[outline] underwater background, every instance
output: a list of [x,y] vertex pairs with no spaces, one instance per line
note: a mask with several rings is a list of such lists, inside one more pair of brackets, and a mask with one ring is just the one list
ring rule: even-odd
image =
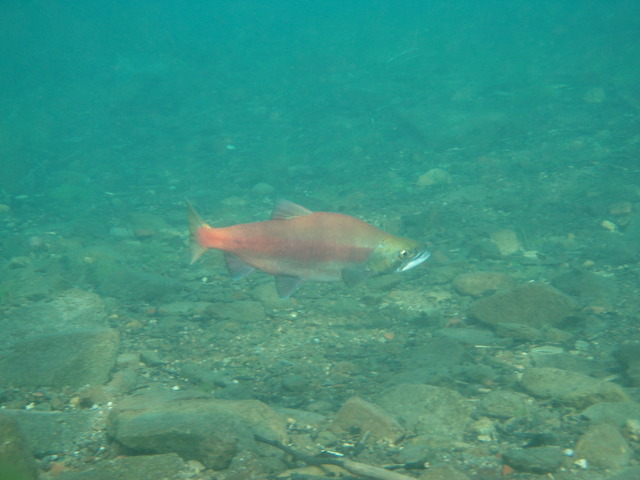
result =
[[[368,466],[396,466],[398,474],[425,479],[565,478],[621,480],[639,478],[640,436],[640,3],[631,0],[397,1],[114,1],[4,0],[0,20],[0,440],[0,479],[166,479],[319,478],[330,476],[324,470],[299,470],[306,464],[255,438],[261,435],[309,454],[330,449]],[[215,227],[268,219],[276,200],[285,198],[311,209],[349,214],[388,231],[425,242],[433,255],[425,263],[401,275],[382,276],[352,289],[340,283],[305,283],[292,299],[278,300],[271,277],[259,272],[237,282],[228,277],[221,253],[212,251],[190,267],[185,198]]]

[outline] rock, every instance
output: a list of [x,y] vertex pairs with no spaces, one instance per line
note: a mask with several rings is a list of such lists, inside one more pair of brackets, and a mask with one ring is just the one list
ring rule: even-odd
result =
[[308,377],[302,375],[296,374],[287,374],[282,377],[281,381],[282,387],[285,392],[292,393],[302,393],[308,391],[310,387],[310,382]]
[[450,174],[446,171],[442,169],[436,168],[437,169],[432,169],[423,174],[418,178],[417,183],[417,187],[423,187],[441,184],[447,184],[451,183],[452,179]]
[[604,423],[590,426],[587,432],[581,436],[576,445],[575,452],[575,458],[580,459],[586,459],[590,467],[606,469],[620,468],[628,465],[633,455],[632,450],[618,429],[613,425]]
[[[266,448],[254,440],[254,433],[286,443],[286,420],[265,404],[256,400],[222,400],[199,396],[189,397],[188,393],[152,393],[128,397],[112,410],[109,420],[109,430],[112,437],[134,453],[176,453],[186,460],[197,460],[207,467],[216,470],[228,469],[237,456],[239,462],[259,455]],[[270,456],[273,450],[268,450]]]
[[275,191],[274,187],[266,183],[262,182],[261,182],[254,185],[251,190],[252,193],[259,196],[266,196],[271,194]]
[[12,416],[0,411],[0,479],[14,480],[26,480],[37,479],[38,475],[38,471],[35,460],[32,454],[31,450],[16,421]]
[[352,397],[345,402],[337,414],[335,419],[330,424],[329,429],[336,433],[351,432],[355,427],[361,434],[368,433],[372,441],[383,441],[389,443],[394,443],[404,435],[404,431],[397,421],[380,407],[359,397]]
[[469,316],[489,325],[495,325],[505,323],[519,323],[538,328],[547,325],[555,325],[575,310],[575,304],[569,297],[552,287],[538,283],[529,283],[508,292],[493,295],[476,301],[471,307],[468,313]]
[[77,388],[86,384],[99,385],[106,383],[115,364],[119,340],[118,333],[113,329],[97,327],[31,336],[15,345],[12,351],[0,361],[0,377],[9,384],[20,386],[48,386],[60,388],[67,386]]
[[505,419],[512,418],[521,418],[527,415],[531,409],[532,399],[523,394],[504,390],[492,390],[482,398],[478,407],[478,412],[482,415],[486,415],[492,417]]
[[470,424],[472,408],[468,401],[457,392],[446,388],[420,384],[400,384],[383,394],[379,400],[379,404],[388,412],[395,416],[403,427],[414,432],[428,441],[440,445],[448,445],[452,442],[461,440],[466,427]]
[[621,346],[615,353],[615,356],[620,363],[626,368],[626,376],[631,386],[636,387],[640,387],[640,343],[630,343]]
[[444,328],[433,331],[433,337],[444,337],[466,345],[505,345],[505,339],[498,338],[494,332],[487,328],[467,327],[469,328]]
[[629,419],[636,419],[640,420],[640,403],[636,402],[602,402],[590,406],[583,411],[582,415],[589,419],[593,423],[610,423],[621,427],[625,425]]
[[502,229],[491,232],[490,239],[497,248],[501,256],[508,256],[522,251],[522,247],[520,244],[516,233],[511,230],[505,229]]
[[604,277],[591,272],[585,271],[575,270],[555,277],[551,282],[552,285],[565,293],[578,298],[585,304],[589,305],[605,307],[610,307],[615,300],[617,293],[617,287],[613,277]]
[[510,338],[519,341],[533,341],[542,337],[542,334],[540,330],[532,326],[520,323],[499,323],[495,325],[496,334],[501,337]]
[[599,402],[621,402],[628,401],[629,397],[621,386],[614,383],[604,381],[576,372],[547,367],[539,368],[535,367],[525,370],[521,380],[522,387],[529,393],[534,396],[555,401],[575,408],[582,409]]
[[110,268],[96,270],[96,282],[100,293],[128,302],[147,302],[152,303],[165,302],[169,299],[174,298],[179,291],[185,287],[175,279],[166,277],[155,273],[140,271],[119,265],[111,265]]
[[640,476],[640,465],[636,465],[625,469],[607,477],[606,480],[637,480]]
[[550,367],[582,373],[587,375],[598,376],[603,376],[607,375],[610,367],[606,362],[601,363],[591,359],[584,358],[584,356],[567,353],[563,348],[551,345],[542,345],[533,348],[529,351],[529,355],[535,367]]
[[102,435],[93,427],[97,424],[102,422],[102,416],[98,410],[86,410],[63,412],[42,412],[31,410],[4,410],[7,414],[13,417],[18,423],[32,449],[34,455],[38,457],[55,454],[61,455],[75,450],[85,441],[89,442],[92,435]]
[[107,314],[104,302],[98,295],[78,289],[71,289],[63,292],[51,301],[42,301],[22,306],[14,310],[0,320],[0,328],[3,333],[0,337],[0,348],[6,348],[30,335],[38,333],[58,332],[74,328],[83,328],[101,326],[107,326]]
[[79,472],[66,472],[56,477],[57,480],[148,480],[189,478],[193,471],[177,454],[169,453],[168,454],[121,457],[111,460],[98,463],[93,467],[85,471]]
[[565,457],[560,447],[552,446],[539,446],[541,447],[521,448],[512,449],[503,453],[503,459],[506,464],[518,471],[530,472],[538,474],[544,474],[553,472],[562,466]]
[[505,290],[513,287],[514,282],[509,275],[497,272],[470,272],[461,274],[455,277],[453,281],[453,286],[459,294],[476,297],[481,297],[487,294]]
[[[451,368],[466,359],[467,351],[462,344],[446,336],[439,335],[425,341],[415,347],[406,349],[403,356],[397,360],[403,363],[400,369],[394,369],[389,376],[388,380],[391,384],[414,383],[429,383],[430,379],[448,376]],[[448,329],[452,330],[465,330],[463,329]]]
[[470,478],[465,474],[457,470],[451,466],[447,465],[439,465],[437,466],[433,466],[429,468],[419,475],[420,480],[467,480]]
[[232,303],[216,303],[212,304],[206,308],[205,313],[218,320],[231,320],[243,322],[256,322],[266,319],[266,314],[265,309],[259,301],[236,301]]

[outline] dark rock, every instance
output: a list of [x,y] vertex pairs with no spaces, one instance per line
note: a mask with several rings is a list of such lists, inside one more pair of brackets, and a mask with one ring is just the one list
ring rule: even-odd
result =
[[540,447],[522,448],[512,449],[504,452],[503,459],[506,464],[518,471],[530,472],[540,474],[552,473],[562,466],[565,458],[560,447],[552,446],[542,446]]
[[0,376],[5,382],[18,386],[49,386],[61,388],[67,386],[77,388],[86,384],[97,385],[103,384],[108,380],[115,363],[119,340],[118,333],[113,329],[97,327],[31,336],[17,343],[9,354],[0,361]]
[[517,323],[524,324],[537,328],[547,325],[556,325],[575,310],[575,304],[569,297],[554,288],[542,283],[529,283],[513,290],[478,300],[473,304],[468,312],[469,316],[489,325],[494,325],[506,323]]
[[0,411],[0,479],[14,480],[30,480],[38,478],[38,470],[33,456],[31,450],[16,421],[12,416]]

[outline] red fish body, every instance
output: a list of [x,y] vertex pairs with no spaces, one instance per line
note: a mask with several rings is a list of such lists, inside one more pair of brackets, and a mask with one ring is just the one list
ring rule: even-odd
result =
[[256,269],[275,276],[277,289],[280,296],[286,298],[296,291],[302,281],[335,281],[344,280],[349,286],[374,275],[408,270],[427,259],[429,254],[421,244],[412,240],[394,236],[351,216],[328,212],[313,212],[287,201],[279,201],[270,220],[218,228],[210,227],[203,222],[192,207],[188,204],[189,212],[193,263],[207,249],[212,248],[224,251],[227,266],[233,277],[241,277]]

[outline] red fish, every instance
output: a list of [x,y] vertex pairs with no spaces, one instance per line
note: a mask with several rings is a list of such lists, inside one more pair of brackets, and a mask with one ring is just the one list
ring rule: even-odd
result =
[[229,273],[235,278],[241,278],[257,269],[275,276],[277,292],[281,298],[287,298],[297,290],[303,281],[343,281],[350,286],[375,275],[406,271],[425,261],[430,255],[423,244],[413,240],[392,235],[356,218],[338,213],[314,212],[288,201],[281,200],[277,203],[270,220],[216,228],[206,225],[188,201],[191,253],[191,263],[195,262],[205,250],[213,248],[223,251]]

